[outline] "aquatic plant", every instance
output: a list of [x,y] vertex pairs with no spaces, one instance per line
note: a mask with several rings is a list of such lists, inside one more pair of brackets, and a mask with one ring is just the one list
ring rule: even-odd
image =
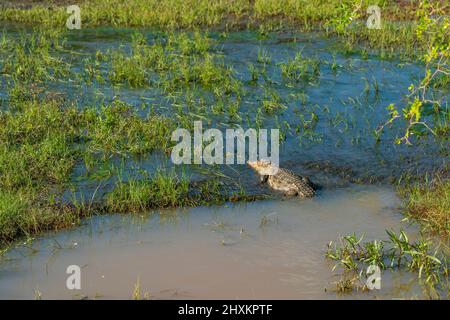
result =
[[338,244],[331,242],[327,245],[325,257],[338,262],[334,265],[333,270],[339,267],[343,268],[345,272],[350,272],[361,280],[365,267],[372,265],[378,266],[381,270],[390,269],[405,269],[412,272],[416,272],[419,280],[430,289],[433,294],[437,293],[436,288],[448,288],[448,279],[449,269],[445,251],[435,247],[429,239],[420,238],[412,243],[402,229],[399,234],[387,229],[388,240],[380,241],[376,240],[363,242],[364,236],[358,237],[354,234],[348,235],[341,238]]
[[284,110],[287,109],[286,105],[284,104],[280,95],[277,91],[271,88],[266,86],[264,89],[264,93],[262,103],[262,108],[266,114],[273,114]]
[[281,64],[281,72],[283,76],[291,81],[295,82],[304,81],[308,83],[317,80],[320,74],[320,60],[312,58],[307,58],[303,56],[301,51],[295,55],[294,59],[290,59],[286,62]]
[[183,32],[179,33],[171,33],[167,38],[166,44],[166,48],[171,51],[175,51],[181,54],[186,56],[197,55],[203,55],[210,51],[213,41],[206,32],[201,32],[197,30],[191,35]]
[[137,277],[132,296],[133,300],[141,300],[141,299],[145,300],[149,300],[150,298],[150,294],[146,291],[142,297],[141,290],[140,280],[139,277]]
[[268,51],[262,48],[259,48],[258,51],[257,58],[257,62],[259,63],[266,64],[270,64],[271,62],[271,56],[270,56]]
[[125,154],[141,155],[156,150],[168,150],[171,144],[169,139],[171,133],[175,127],[173,122],[165,117],[153,114],[149,114],[144,118],[137,113],[136,109],[131,106],[120,101],[116,101],[111,104],[102,106],[99,111],[97,107],[87,108],[80,113],[80,126],[86,129],[85,139],[87,140],[86,147],[88,151],[94,154],[99,154],[106,158],[114,154],[118,155]]
[[[38,30],[28,34],[22,33],[16,41],[11,42],[4,40],[0,51],[0,56],[4,61],[1,66],[0,73],[9,77],[15,82],[28,83],[59,79],[68,77],[71,72],[71,68],[70,61],[67,61],[61,57],[64,47],[64,40],[61,35],[61,32],[49,30]],[[7,39],[4,31],[2,38]]]
[[448,130],[449,115],[445,92],[432,91],[433,86],[450,74],[450,68],[449,64],[450,54],[450,36],[448,31],[450,28],[450,19],[445,14],[447,6],[440,2],[425,0],[420,2],[419,10],[417,12],[419,22],[415,30],[418,40],[423,43],[426,50],[421,57],[422,62],[425,63],[425,74],[419,83],[410,85],[406,105],[399,111],[395,104],[390,104],[387,108],[390,118],[375,131],[377,139],[379,139],[383,131],[395,121],[404,120],[406,124],[406,127],[403,135],[395,140],[396,143],[401,143],[412,144],[411,139],[430,135],[439,137],[448,135]]
[[142,56],[136,55],[128,57],[119,51],[115,51],[111,57],[111,68],[109,76],[110,81],[115,84],[126,83],[132,87],[140,87],[145,86],[148,82],[148,76],[145,70],[144,65],[142,60]]
[[211,39],[205,33],[197,32],[190,36],[184,33],[170,34],[163,40],[159,40],[150,45],[141,33],[134,34],[129,52],[123,49],[109,53],[111,66],[109,73],[109,80],[116,85],[126,84],[132,87],[157,86],[167,93],[176,92],[180,87],[184,89],[198,85],[214,92],[217,97],[222,97],[233,94],[240,95],[242,84],[234,75],[232,68],[226,65],[218,54],[209,53]]

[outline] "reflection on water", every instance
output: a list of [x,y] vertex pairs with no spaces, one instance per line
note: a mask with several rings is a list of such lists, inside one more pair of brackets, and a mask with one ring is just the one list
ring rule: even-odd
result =
[[[244,299],[285,298],[290,299],[329,298],[407,298],[421,296],[421,290],[415,286],[412,275],[387,272],[382,273],[382,290],[375,292],[337,296],[331,289],[337,278],[331,270],[332,264],[322,256],[325,245],[339,236],[357,231],[366,234],[366,239],[385,239],[385,228],[397,229],[403,226],[414,239],[416,230],[400,224],[401,216],[398,212],[398,200],[391,189],[383,187],[353,187],[323,192],[318,198],[308,200],[290,199],[282,201],[266,201],[217,207],[205,207],[156,212],[144,216],[132,215],[107,215],[86,220],[83,226],[76,229],[47,235],[31,244],[30,248],[23,247],[10,251],[0,265],[0,298],[33,298],[35,290],[41,291],[43,299],[60,298],[131,298],[138,278],[142,294],[147,291],[151,298],[215,298]],[[66,290],[66,267],[74,264],[81,267],[81,290]]]

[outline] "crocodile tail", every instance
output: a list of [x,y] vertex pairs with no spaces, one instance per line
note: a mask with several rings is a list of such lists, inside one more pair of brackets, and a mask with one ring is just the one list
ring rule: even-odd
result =
[[307,198],[314,197],[316,193],[315,190],[314,186],[309,180],[309,179],[302,177],[301,180],[296,182],[296,186],[298,190],[299,195],[300,195]]
[[301,196],[303,197],[310,198],[315,196],[315,190],[308,185],[303,185],[299,187],[298,186],[298,191]]

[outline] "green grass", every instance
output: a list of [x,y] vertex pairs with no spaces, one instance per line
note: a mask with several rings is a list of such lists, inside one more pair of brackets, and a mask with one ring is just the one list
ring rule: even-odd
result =
[[59,78],[67,78],[70,74],[70,60],[56,55],[63,52],[64,45],[61,34],[58,30],[46,30],[45,29],[29,34],[22,33],[19,39],[10,41],[5,31],[2,35],[3,42],[0,48],[1,56],[5,60],[0,69],[0,73],[9,77],[16,81],[31,83],[53,80]]
[[76,226],[87,213],[76,212],[69,207],[54,205],[44,199],[44,194],[38,194],[36,190],[4,191],[3,189],[0,193],[0,247],[4,247],[17,240],[25,237],[30,239],[35,235],[48,230],[56,230]]
[[16,235],[24,220],[28,207],[28,200],[19,194],[12,194],[8,192],[0,191],[0,230],[2,230],[2,235],[0,239],[3,240],[13,239]]
[[[411,241],[403,230],[398,234],[392,231],[386,231],[388,235],[388,240],[382,240],[364,241],[364,235],[359,237],[353,234],[342,237],[338,243],[329,242],[325,255],[326,257],[337,262],[332,270],[339,268],[343,270],[345,275],[352,274],[360,281],[364,279],[363,275],[367,267],[371,265],[376,265],[382,270],[404,270],[415,273],[420,283],[424,285],[429,291],[430,297],[439,297],[437,289],[448,290],[448,282],[449,268],[446,250],[435,246],[430,239],[426,239],[421,237],[415,241]],[[365,286],[356,284],[354,278],[351,285],[345,281],[338,286],[338,291],[344,292],[353,290],[351,289]]]
[[313,58],[305,58],[302,54],[302,52],[298,52],[294,58],[290,59],[286,62],[281,64],[281,75],[290,81],[294,82],[298,82],[303,81],[307,83],[315,81],[319,78],[320,74],[320,60]]
[[124,84],[133,87],[146,87],[151,86],[159,88],[166,92],[173,92],[181,88],[187,88],[197,85],[210,90],[220,96],[231,94],[240,94],[241,84],[234,75],[234,71],[224,63],[222,58],[217,54],[209,52],[212,41],[206,33],[196,32],[189,36],[185,33],[176,34],[171,33],[165,38],[154,43],[148,43],[143,34],[136,33],[132,40],[131,51],[117,50],[109,54],[111,66],[109,73],[109,80],[116,85]]
[[126,83],[132,87],[141,87],[147,85],[148,81],[147,77],[141,57],[137,56],[128,57],[119,51],[115,51],[111,57],[111,69],[109,79],[114,84]]
[[[308,28],[315,23],[323,23],[327,20],[334,19],[345,9],[355,9],[359,13],[364,12],[368,5],[378,4],[384,11],[385,18],[403,20],[413,18],[417,8],[413,5],[405,6],[400,6],[394,2],[384,0],[372,1],[366,0],[362,1],[362,6],[358,8],[360,1],[344,0],[345,6],[341,5],[343,1],[333,0],[329,1],[313,0],[258,0],[254,1],[242,0],[229,0],[212,3],[206,0],[168,0],[163,2],[155,0],[132,0],[125,2],[118,0],[87,0],[80,4],[83,25],[91,27],[101,25],[137,27],[192,28],[198,26],[212,26],[225,25],[229,27],[272,21],[273,24],[290,24],[295,23]],[[31,23],[55,26],[63,24],[68,16],[65,12],[65,8],[58,8],[51,10],[36,4],[31,10],[11,9],[5,9],[0,16],[3,20],[27,23]]]
[[262,105],[261,106],[263,111],[268,114],[274,114],[283,110],[287,109],[287,107],[283,102],[283,100],[276,90],[274,90],[270,88],[265,88],[262,101]]
[[76,150],[71,146],[77,134],[77,129],[71,117],[77,112],[71,107],[63,111],[58,104],[52,101],[45,103],[41,103],[37,101],[32,101],[21,104],[21,111],[0,113],[0,150],[0,169],[1,174],[0,185],[5,190],[16,190],[29,187],[33,188],[43,185],[47,185],[66,181],[74,163]]
[[[414,53],[414,48],[420,46],[415,35],[415,26],[409,22],[414,21],[419,7],[417,3],[397,3],[393,1],[381,0],[376,1],[338,0],[327,1],[317,0],[229,0],[212,2],[208,0],[132,0],[124,2],[119,0],[90,0],[80,3],[83,28],[108,25],[114,27],[141,27],[165,30],[207,28],[225,30],[232,30],[249,28],[258,29],[262,32],[276,30],[294,28],[298,30],[323,30],[330,34],[336,33],[344,37],[348,46],[352,47],[357,43],[365,43],[370,48],[378,48],[386,55],[400,46],[406,48],[405,52]],[[63,29],[68,15],[63,7],[49,8],[36,5],[28,10],[10,8],[0,11],[0,21],[11,22]],[[368,30],[364,24],[368,17],[366,13],[367,6],[378,4],[381,8],[383,25],[381,30]]]
[[113,189],[106,195],[105,206],[102,211],[109,212],[130,213],[128,212],[142,213],[157,208],[163,208],[182,207],[218,204],[222,204],[228,201],[251,201],[265,198],[262,196],[255,196],[247,195],[241,190],[237,192],[231,190],[230,186],[225,185],[216,178],[194,182],[190,181],[190,178],[182,174],[181,176],[173,170],[157,170],[152,176],[146,171],[143,176],[130,178],[125,182],[119,177],[116,182]]
[[169,138],[172,132],[175,128],[175,124],[169,118],[155,114],[149,114],[145,117],[138,115],[136,109],[131,106],[120,101],[117,101],[112,104],[102,106],[99,111],[96,107],[87,108],[79,114],[80,128],[87,129],[82,139],[87,141],[85,145],[87,151],[93,154],[100,155],[104,158],[108,158],[112,155],[123,155],[127,154],[138,155],[142,155],[157,150],[167,151],[171,145]]
[[112,191],[99,199],[95,198],[96,189],[91,199],[85,199],[74,196],[67,203],[61,200],[64,192],[72,188],[74,170],[75,166],[83,164],[90,176],[102,181],[111,177],[111,173],[103,174],[104,165],[115,159],[126,159],[151,153],[158,150],[168,152],[174,143],[170,141],[171,133],[177,124],[172,120],[152,112],[143,117],[131,106],[117,100],[100,108],[88,107],[82,109],[53,100],[35,98],[23,101],[12,109],[6,109],[0,113],[0,247],[20,238],[32,236],[46,230],[55,230],[75,225],[85,216],[107,212],[140,212],[155,208],[202,205],[232,201],[256,199],[241,193],[233,193],[227,187],[215,180],[192,184],[187,177],[177,175],[172,171],[159,171],[151,176],[147,174],[141,177],[123,182],[121,175],[117,175],[118,180]]
[[58,199],[61,193],[68,187],[75,165],[92,156],[102,155],[97,162],[102,158],[107,159],[112,156],[140,155],[151,150],[165,150],[170,148],[170,135],[173,125],[170,120],[158,115],[150,115],[146,118],[139,117],[131,107],[117,102],[99,110],[91,109],[80,110],[72,106],[66,106],[55,100],[25,100],[17,107],[0,112],[0,219],[1,223],[0,234],[0,243],[7,242],[21,236],[27,236],[43,230],[53,229],[70,225],[88,212],[61,203]]
[[168,172],[157,171],[151,179],[131,179],[125,183],[119,179],[113,191],[108,194],[106,201],[106,205],[111,212],[141,212],[153,208],[159,208],[181,206],[189,204],[188,200],[189,180],[184,177],[179,178],[174,172]]
[[441,236],[448,242],[450,241],[450,180],[437,176],[431,181],[427,181],[424,183],[415,182],[400,186],[399,191],[400,195],[403,199],[405,213],[407,217],[418,220],[422,225],[424,230]]

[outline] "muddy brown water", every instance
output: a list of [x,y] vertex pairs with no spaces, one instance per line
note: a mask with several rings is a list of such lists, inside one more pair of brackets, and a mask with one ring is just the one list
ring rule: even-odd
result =
[[[151,299],[176,299],[180,298],[199,299],[310,299],[317,298],[330,299],[415,298],[423,295],[413,275],[396,272],[382,272],[382,289],[365,293],[338,294],[333,290],[339,271],[331,271],[333,263],[323,257],[327,242],[357,230],[368,239],[386,239],[385,229],[405,229],[414,240],[418,230],[400,222],[402,217],[398,210],[399,200],[389,187],[355,186],[324,192],[316,198],[308,200],[288,199],[281,201],[263,201],[241,204],[153,212],[146,215],[107,215],[87,219],[82,226],[73,230],[48,234],[32,242],[29,247],[21,246],[7,253],[0,265],[0,298],[17,299],[34,299],[36,290],[40,292],[43,299],[71,299],[90,298],[107,299],[132,298],[135,285],[139,283],[142,295],[147,292]],[[66,268],[70,265],[81,266],[81,290],[68,290],[66,286]],[[269,223],[261,225],[264,216]]]

